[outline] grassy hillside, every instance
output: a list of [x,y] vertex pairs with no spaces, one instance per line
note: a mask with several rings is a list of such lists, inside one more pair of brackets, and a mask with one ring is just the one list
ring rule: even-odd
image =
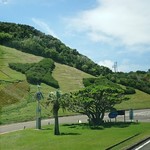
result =
[[53,73],[53,75],[57,81],[58,81],[62,91],[66,92],[78,90],[84,87],[82,79],[85,78],[87,78],[92,77],[92,76],[88,74],[78,70],[78,69],[71,67],[66,66],[66,65],[55,63],[56,67]]
[[29,91],[29,86],[27,82],[25,81],[21,82],[19,82],[8,84],[8,83],[3,85],[2,87],[1,85],[0,95],[1,97],[0,106],[7,106],[13,103],[16,103],[25,98],[26,94],[27,95]]
[[39,56],[50,58],[56,62],[63,64],[65,64],[76,68],[83,71],[95,76],[104,75],[105,75],[112,72],[109,68],[102,66],[100,66],[87,57],[81,54],[75,49],[70,48],[63,43],[58,39],[50,35],[47,35],[37,30],[33,27],[28,25],[23,25],[14,23],[0,22],[0,44],[3,45],[13,48],[17,48],[16,49],[21,51]]
[[136,90],[136,94],[132,94],[127,96],[130,98],[130,99],[121,103],[122,104],[116,105],[117,110],[118,109],[132,109],[130,108],[135,109],[143,109],[150,108],[150,95],[139,90]]
[[10,48],[3,46],[0,45],[0,80],[10,81],[21,80],[25,80],[25,75],[13,70],[8,67],[8,63],[29,63],[38,62],[43,59],[42,57],[38,57],[34,55],[25,53],[23,53],[15,49]]
[[[37,90],[37,86],[35,85],[28,84],[25,80],[26,79],[24,75],[20,73],[10,69],[8,66],[8,63],[13,62],[29,63],[38,62],[44,58],[42,57],[41,57],[21,52],[14,49],[3,46],[0,46],[0,92],[4,93],[3,98],[1,96],[1,100],[5,105],[6,103],[6,98],[10,103],[15,103],[14,104],[7,106],[3,107],[1,111],[1,124],[5,124],[8,123],[35,119],[35,115],[36,103],[34,97],[35,94]],[[55,63],[55,68],[52,75],[53,75],[55,79],[59,82],[60,88],[63,93],[78,90],[82,88],[83,86],[82,79],[88,77],[92,77],[92,76],[88,74],[71,67],[57,63]],[[122,109],[128,109],[132,108],[136,109],[149,108],[150,104],[150,95],[147,94],[138,90],[137,89],[136,94],[132,95],[130,95],[131,99],[117,106],[117,108]],[[41,85],[41,89],[45,98],[47,97],[47,95],[50,91],[54,91],[55,89],[47,85],[42,83]],[[43,106],[42,109],[42,117],[45,118],[51,116],[52,118],[52,112],[51,114],[49,110],[46,110]],[[60,110],[59,114],[64,116],[64,113]],[[27,89],[23,92],[23,85]],[[65,112],[65,115],[70,114],[72,114],[69,112]],[[22,80],[25,82],[18,82],[18,80]],[[10,96],[11,97],[10,102],[9,100]]]
[[[30,92],[26,91],[22,97],[21,99],[20,95],[23,91],[21,85],[19,81],[17,88],[16,87],[18,80],[26,80],[26,77],[21,73],[17,72],[13,70],[8,67],[8,63],[12,62],[14,63],[18,62],[25,63],[29,63],[38,62],[44,58],[42,57],[41,57],[21,52],[14,49],[3,46],[0,46],[0,90],[3,94],[3,97],[1,97],[1,106],[12,103],[12,105],[6,106],[2,108],[1,117],[1,123],[7,123],[21,121],[27,120],[31,120],[35,119],[35,115],[36,103],[34,97],[34,95],[37,91],[37,87],[38,86],[29,84],[25,86],[29,86]],[[68,92],[77,90],[83,87],[82,79],[88,77],[92,77],[92,76],[88,74],[71,67],[57,63],[55,63],[55,68],[52,75],[53,75],[55,79],[59,82],[60,88],[62,92]],[[54,91],[55,89],[47,85],[42,83],[41,86],[41,91],[42,91],[45,99],[50,91]],[[42,106],[42,117],[47,117],[52,115],[49,110],[45,110]],[[61,110],[60,115],[64,114]],[[69,113],[65,112],[65,115]],[[9,100],[10,97],[10,102]]]
[[[25,80],[25,77],[23,73],[17,72],[13,70],[8,67],[8,63],[30,63],[38,62],[43,59],[43,57],[32,55],[33,54],[24,53],[15,49],[9,48],[4,46],[0,46],[0,80],[9,81],[21,80]],[[59,82],[61,90],[65,92],[67,92],[77,90],[83,87],[82,79],[88,77],[92,77],[92,76],[79,70],[72,67],[71,67],[57,63],[55,63],[56,66],[53,72],[53,75],[55,79]],[[33,86],[31,85],[31,87],[35,87]],[[45,86],[44,83],[43,85]],[[46,87],[47,89],[47,86]]]

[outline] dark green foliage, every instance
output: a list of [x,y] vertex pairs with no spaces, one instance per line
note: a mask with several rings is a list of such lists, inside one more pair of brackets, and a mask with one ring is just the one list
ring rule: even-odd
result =
[[26,25],[11,23],[0,22],[0,44],[15,48],[21,51],[32,54],[45,57],[50,58],[57,62],[71,66],[88,73],[94,75],[94,76],[105,75],[112,72],[111,70],[105,67],[101,66],[100,66],[85,56],[79,54],[77,50],[76,49],[72,49],[68,47],[59,40],[50,35],[46,35],[30,26]]
[[58,82],[52,77],[52,72],[55,67],[54,62],[54,61],[48,58],[41,60],[39,63],[27,64],[13,63],[9,64],[9,67],[17,71],[21,72],[25,74],[28,82],[32,84],[40,84],[42,82],[48,85],[52,86],[56,88],[59,88]]
[[90,86],[90,85],[95,83],[96,78],[83,78],[83,83],[85,87]]
[[124,100],[126,100],[129,98],[124,97],[124,91],[121,87],[114,83],[110,81],[105,78],[97,78],[99,79],[95,79],[95,81],[91,80],[89,81],[92,81],[91,85],[86,87],[83,89],[75,93],[73,93],[72,92],[71,97],[68,103],[69,107],[69,110],[87,115],[89,119],[90,124],[95,126],[96,125],[100,125],[103,121],[104,115],[106,111],[110,111],[115,105],[120,103]]
[[119,72],[115,74],[108,74],[106,77],[113,82],[124,85],[125,86],[132,87],[136,89],[138,89],[149,94],[150,94],[150,73],[148,72],[140,71],[136,71],[138,72],[133,72],[125,73]]
[[[97,78],[84,78],[83,81],[84,86],[86,87],[94,84],[99,85],[106,85],[115,86],[119,88],[119,85],[118,84],[114,84],[114,81],[116,81],[114,77],[111,77],[111,79],[109,80],[104,77],[101,77]],[[127,94],[135,94],[136,93],[134,88],[128,86],[128,80],[124,78],[121,78],[120,83],[121,84],[125,85],[126,87],[126,89],[124,89],[124,93]],[[131,79],[130,82],[131,83],[130,86],[132,84],[131,81],[133,82],[135,81],[134,80],[132,81]],[[110,77],[110,75],[108,76]],[[111,80],[112,79],[112,82]]]
[[134,88],[130,87],[126,87],[125,92],[125,94],[135,94],[136,92]]
[[98,78],[85,78],[83,79],[83,83],[85,87],[93,85],[97,85],[102,86],[100,85],[104,86],[104,85],[108,86],[108,85],[113,87],[120,88],[122,88],[120,86],[116,84],[104,77],[100,77]]
[[11,35],[7,33],[1,32],[0,35],[0,44],[2,44],[3,45],[8,43],[12,38],[12,36]]
[[26,74],[24,73],[36,64],[34,63],[30,64],[26,63],[28,64],[14,63],[9,63],[9,67],[14,70],[18,71],[24,74]]

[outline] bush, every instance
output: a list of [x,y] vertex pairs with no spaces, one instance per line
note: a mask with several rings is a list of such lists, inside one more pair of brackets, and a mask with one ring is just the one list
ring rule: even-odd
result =
[[55,88],[59,88],[58,82],[53,78],[51,74],[52,74],[53,69],[55,68],[54,61],[48,58],[46,58],[42,60],[39,63],[27,64],[13,63],[9,64],[9,67],[17,71],[21,72],[25,74],[28,82],[32,84],[40,84],[42,82]]
[[134,88],[130,87],[126,87],[125,92],[125,94],[135,94],[136,92]]

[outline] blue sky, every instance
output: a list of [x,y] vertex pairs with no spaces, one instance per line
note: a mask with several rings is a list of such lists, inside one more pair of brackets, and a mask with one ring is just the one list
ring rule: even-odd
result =
[[131,71],[142,70],[147,71],[150,67],[150,4],[150,0],[0,0],[0,21],[17,23],[30,25],[43,32],[47,34],[50,34],[59,39],[68,46],[72,48],[77,49],[80,53],[85,55],[92,59],[96,63],[107,66],[111,69],[115,61],[118,65],[118,71],[122,71],[127,72]]

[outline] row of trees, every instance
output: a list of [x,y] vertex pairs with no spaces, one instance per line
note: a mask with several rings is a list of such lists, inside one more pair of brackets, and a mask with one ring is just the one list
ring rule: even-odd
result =
[[15,48],[19,50],[27,53],[31,53],[37,55],[53,59],[54,61],[65,64],[71,66],[95,76],[99,76],[101,74],[105,75],[112,72],[111,70],[106,67],[100,66],[85,56],[80,54],[79,53],[76,49],[72,49],[67,46],[64,44],[59,40],[50,35],[46,35],[30,26],[26,25],[11,23],[0,22],[0,44]]
[[150,94],[150,73],[148,72],[141,71],[137,71],[137,72],[124,73],[120,72],[119,74],[119,72],[114,74],[108,74],[106,77],[110,80],[115,83],[121,84],[125,86],[131,87],[137,89],[138,89],[146,93]]
[[59,88],[59,84],[58,83],[52,76],[52,72],[55,67],[54,61],[49,58],[46,58],[42,60],[38,63],[34,63],[30,64],[29,63],[25,64],[17,63],[11,63],[10,62],[9,67],[17,71],[21,72],[25,74],[28,82],[32,84],[40,84],[42,82],[53,87],[58,88]]
[[[84,86],[86,87],[93,84],[100,85],[105,85],[103,84],[108,85],[108,83],[111,87],[112,83],[114,87],[114,83],[111,82],[113,81],[111,81],[107,79],[107,80],[103,77],[104,78],[101,77],[99,78],[84,78],[83,81]],[[127,86],[123,89],[125,94],[135,94],[136,93],[135,89],[129,86]],[[115,84],[116,87],[120,86],[116,84]]]

